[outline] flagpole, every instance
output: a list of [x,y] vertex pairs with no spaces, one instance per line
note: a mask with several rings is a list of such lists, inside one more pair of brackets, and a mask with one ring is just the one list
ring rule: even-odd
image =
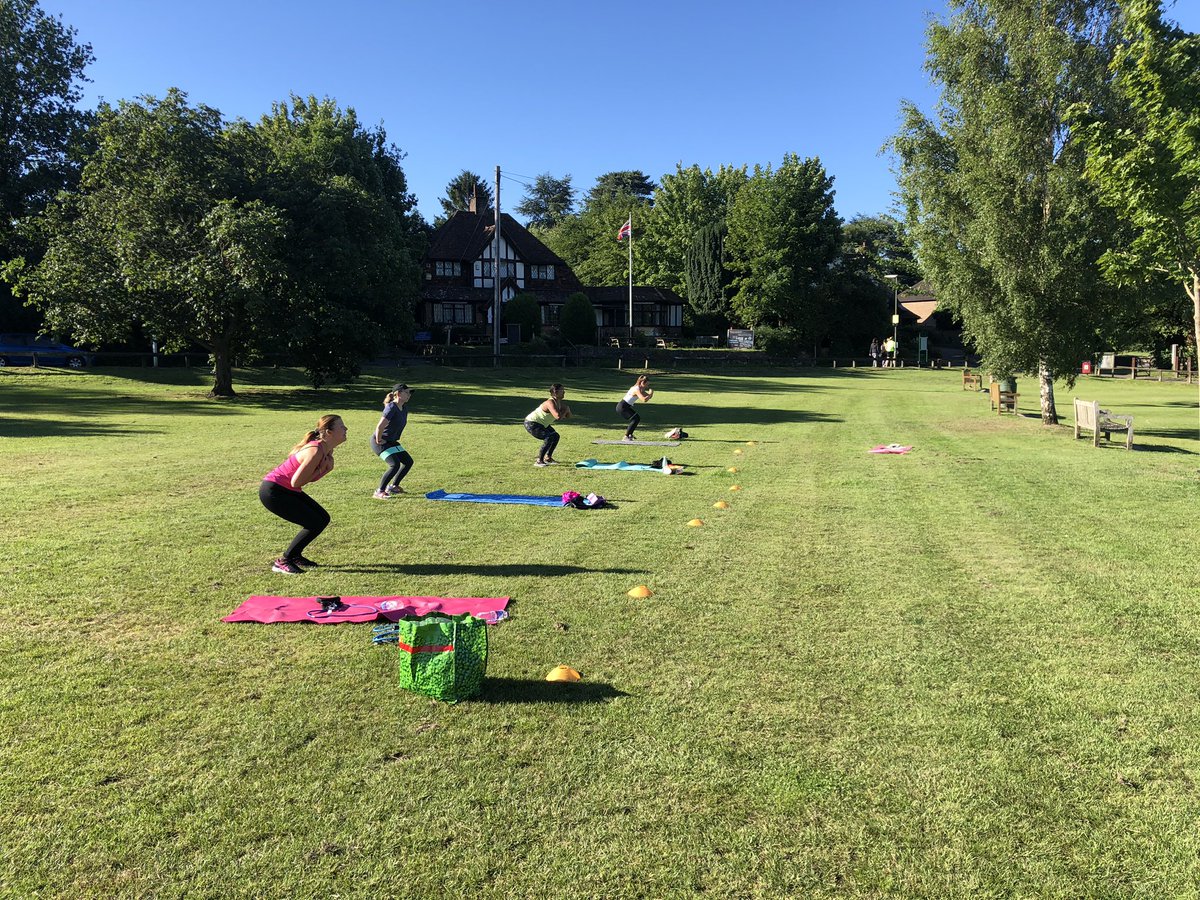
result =
[[628,337],[631,347],[633,340],[633,288],[632,265],[633,235],[632,218],[633,212],[631,208],[631,213],[629,219],[630,229],[629,233],[628,262],[629,291],[628,310],[629,319],[628,332]]

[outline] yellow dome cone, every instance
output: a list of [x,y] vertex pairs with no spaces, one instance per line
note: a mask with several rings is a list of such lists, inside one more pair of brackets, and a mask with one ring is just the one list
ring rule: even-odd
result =
[[552,682],[576,682],[580,681],[582,676],[577,670],[565,665],[558,665],[551,670],[547,675],[545,680]]
[[653,596],[652,591],[645,585],[638,585],[628,591],[627,595],[633,598],[647,598]]
[[739,448],[740,449],[734,449],[733,452],[734,455],[741,455],[745,452],[743,450]]
[[755,446],[757,445],[757,441],[747,441],[747,446]]
[[739,471],[738,467],[734,466],[736,467],[730,467],[726,470],[730,473],[736,473]]
[[713,508],[725,510],[729,508],[729,504],[724,500],[720,500],[713,504]]
[[740,491],[741,487],[738,485],[734,485],[730,487],[730,491]]
[[705,524],[701,519],[695,518],[686,523],[688,527],[699,527]]

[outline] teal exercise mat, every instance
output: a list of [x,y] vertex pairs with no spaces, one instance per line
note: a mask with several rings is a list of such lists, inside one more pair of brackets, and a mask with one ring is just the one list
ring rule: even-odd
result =
[[575,467],[580,468],[598,470],[637,471],[645,471],[663,474],[674,474],[683,467],[673,464],[666,467],[657,465],[639,464],[634,464],[623,461],[614,463],[601,463],[594,459],[589,459],[576,462]]

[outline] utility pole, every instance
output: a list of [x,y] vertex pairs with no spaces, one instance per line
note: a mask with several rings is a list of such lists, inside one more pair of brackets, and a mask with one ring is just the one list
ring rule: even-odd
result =
[[494,288],[493,311],[493,335],[494,367],[500,367],[501,290],[501,266],[500,255],[501,251],[500,184],[501,169],[497,164],[495,173],[494,231],[492,261]]

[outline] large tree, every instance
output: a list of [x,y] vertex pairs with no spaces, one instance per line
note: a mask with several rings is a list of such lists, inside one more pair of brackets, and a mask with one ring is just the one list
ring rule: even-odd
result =
[[[90,45],[77,43],[75,30],[42,11],[36,0],[3,0],[0,4],[0,264],[30,252],[16,226],[20,221],[40,211],[56,192],[74,183],[78,173],[77,153],[91,116],[77,109],[86,66],[94,60]],[[17,315],[6,288],[0,285],[0,325]]]
[[735,315],[747,325],[779,325],[797,328],[807,341],[825,338],[831,268],[838,255],[841,237],[841,222],[833,206],[833,183],[818,159],[786,154],[779,168],[755,166],[753,173],[738,192],[727,214],[728,235],[725,244],[727,264],[733,274],[731,306]]
[[1053,384],[1056,377],[1073,377],[1074,367],[1094,350],[1099,327],[1111,316],[1116,297],[1099,276],[1097,259],[1114,238],[1114,224],[1082,176],[1084,156],[1078,135],[1067,124],[1069,106],[1094,99],[1107,107],[1107,65],[1115,36],[1116,0],[952,0],[949,20],[933,22],[928,29],[926,67],[942,90],[935,122],[909,103],[903,104],[903,127],[893,144],[899,156],[900,192],[918,259],[941,301],[963,321],[964,331],[995,372],[1037,371],[1043,423],[1056,424]]
[[[708,230],[710,237],[714,227],[723,232],[727,209],[738,191],[747,178],[746,167],[721,166],[716,172],[693,165],[687,167],[677,164],[675,172],[663,175],[653,197],[653,214],[647,218],[642,247],[646,255],[648,284],[672,290],[682,296],[691,296],[686,274],[689,269],[689,256],[706,246],[703,242],[697,245],[697,236],[701,230]],[[709,305],[715,295],[709,295],[701,302],[701,306]]]
[[490,186],[477,174],[468,170],[463,170],[446,185],[446,196],[439,199],[444,214],[437,221],[444,222],[457,212],[470,210],[473,200],[477,212],[484,213],[493,207],[493,192]]
[[586,199],[589,204],[601,204],[610,203],[626,197],[633,197],[647,205],[651,205],[656,186],[654,182],[639,170],[612,171],[598,176],[595,184],[589,192]]
[[572,177],[569,173],[562,178],[555,178],[549,172],[537,176],[534,183],[528,186],[523,201],[514,209],[518,214],[525,217],[529,228],[550,229],[562,223],[572,214],[575,202],[575,192],[572,186]]
[[419,261],[424,249],[423,229],[401,165],[403,154],[391,144],[382,128],[362,128],[353,109],[341,110],[332,99],[292,97],[290,103],[279,103],[253,127],[235,126],[233,140],[242,148],[252,195],[278,211],[288,226],[289,239],[279,255],[288,275],[285,294],[287,313],[282,320],[286,345],[293,357],[305,367],[314,384],[354,377],[362,362],[412,331],[412,313],[419,287]]
[[647,194],[624,192],[613,187],[615,183],[642,185],[649,181],[640,173],[609,173],[598,178],[597,186],[589,192],[578,214],[566,219],[553,229],[539,230],[538,236],[552,250],[569,264],[584,285],[613,286],[627,284],[629,275],[628,245],[616,240],[621,227],[632,215],[634,248],[633,263],[634,283],[644,283],[648,257],[641,245],[648,218],[652,215],[651,200]]
[[29,227],[47,250],[39,262],[14,261],[6,272],[21,293],[44,311],[49,327],[70,331],[83,341],[113,341],[127,338],[136,323],[170,350],[196,343],[206,348],[215,358],[214,396],[232,395],[232,358],[262,336],[283,273],[277,259],[286,226],[276,211],[258,201],[245,201],[242,171],[225,133],[219,111],[202,105],[191,107],[182,92],[172,89],[162,101],[150,97],[100,108],[94,132],[96,149],[85,164],[77,192],[61,194]]
[[1200,347],[1200,35],[1188,33],[1164,21],[1159,0],[1126,0],[1124,38],[1112,62],[1116,91],[1125,104],[1116,111],[1096,103],[1079,107],[1079,119],[1088,148],[1087,175],[1099,188],[1103,198],[1131,227],[1128,241],[1109,246],[1101,259],[1106,274],[1117,284],[1146,291],[1160,275],[1182,287],[1191,305],[1194,346]]

